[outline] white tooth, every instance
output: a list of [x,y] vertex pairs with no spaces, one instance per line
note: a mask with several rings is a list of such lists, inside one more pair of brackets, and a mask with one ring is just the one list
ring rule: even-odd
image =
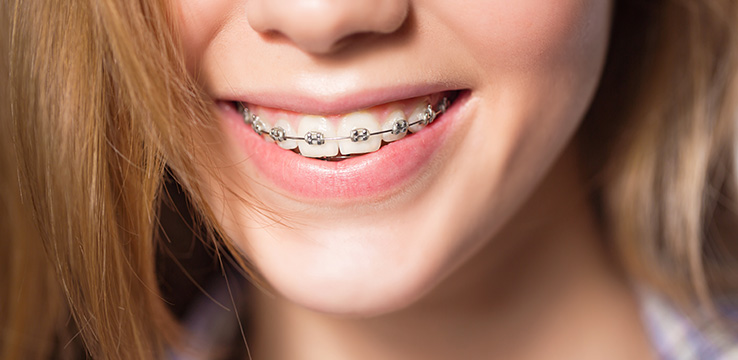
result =
[[[309,132],[314,131],[322,133],[325,138],[334,137],[336,136],[336,132],[334,128],[325,117],[313,116],[305,116],[299,121],[298,132],[299,136],[303,136]],[[316,158],[323,157],[330,157],[338,154],[338,145],[336,141],[326,140],[323,145],[309,144],[305,141],[299,141],[298,145],[300,152],[303,156]]]
[[[357,129],[357,130],[366,129],[367,133],[378,132],[380,128],[378,123],[373,115],[367,112],[356,112],[346,115],[342,120],[337,131],[337,136],[341,137],[346,136],[351,136],[352,130]],[[346,155],[367,153],[377,151],[381,145],[381,137],[377,136],[369,136],[367,140],[360,140],[355,142],[350,139],[338,141],[341,154]]]
[[[382,125],[382,130],[392,130],[396,120],[405,119],[405,113],[401,110],[395,110],[387,116],[387,121]],[[390,132],[384,133],[381,138],[386,142],[392,142],[398,140],[402,138],[406,135],[406,131],[398,134],[393,134]]]
[[[281,127],[284,131],[286,136],[297,136],[291,125],[287,120],[281,119],[275,123],[275,127]],[[276,143],[282,148],[290,150],[298,147],[297,141],[293,140],[286,140]]]
[[[411,114],[408,120],[409,124],[415,122],[421,119],[427,108],[428,104],[420,103]],[[414,133],[422,130],[425,126],[425,124],[415,124],[417,125],[409,126],[409,130]]]
[[[272,123],[271,119],[267,116],[259,115],[259,120],[263,123],[264,127],[264,130],[268,132],[268,130],[272,128]],[[268,134],[267,135],[263,135],[263,138],[268,142],[274,142]]]

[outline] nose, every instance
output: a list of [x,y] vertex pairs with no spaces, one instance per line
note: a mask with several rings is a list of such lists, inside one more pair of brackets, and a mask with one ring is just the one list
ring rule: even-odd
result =
[[248,22],[255,31],[263,33],[273,32],[281,34],[292,41],[296,46],[309,53],[323,54],[333,51],[341,40],[352,35],[369,33],[384,34],[393,33],[402,26],[408,15],[409,0],[249,0],[246,7]]

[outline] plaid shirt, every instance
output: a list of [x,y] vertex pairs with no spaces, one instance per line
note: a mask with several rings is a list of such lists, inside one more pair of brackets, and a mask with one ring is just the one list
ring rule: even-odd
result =
[[[698,326],[686,316],[681,313],[662,296],[655,292],[644,288],[639,288],[637,292],[640,298],[642,317],[646,329],[650,336],[653,347],[660,359],[665,360],[738,360],[738,334],[733,334],[709,325]],[[223,349],[227,349],[235,344],[240,345],[239,329],[233,311],[226,310],[217,305],[209,298],[202,296],[185,319],[185,327],[189,329],[195,337],[193,347],[200,350],[200,354],[207,354],[205,358],[218,358],[223,359],[248,358],[243,348],[236,352],[240,356],[230,356],[222,353]],[[169,355],[169,360],[192,360],[201,358],[194,355],[172,351]],[[230,304],[226,289],[222,288],[210,293],[223,304]],[[738,320],[738,311],[732,313],[732,317]],[[214,356],[218,352],[222,356]]]
[[642,290],[640,293],[643,321],[651,337],[651,341],[655,350],[661,359],[666,360],[738,360],[738,336],[720,328],[715,324],[696,325],[694,321],[678,311],[674,306],[661,296],[652,291]]

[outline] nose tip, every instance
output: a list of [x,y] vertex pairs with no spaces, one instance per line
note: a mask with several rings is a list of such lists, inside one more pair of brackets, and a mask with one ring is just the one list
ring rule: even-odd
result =
[[400,28],[406,19],[408,11],[408,0],[252,0],[247,2],[247,17],[250,25],[255,31],[263,33],[275,32],[291,40],[296,46],[309,53],[323,54],[333,51],[341,40],[352,35],[366,33],[390,34]]

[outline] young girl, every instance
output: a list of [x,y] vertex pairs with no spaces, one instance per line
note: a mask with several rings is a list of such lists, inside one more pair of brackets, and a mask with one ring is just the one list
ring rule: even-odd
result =
[[[736,263],[736,127],[738,96],[738,4],[730,0],[525,0],[519,1],[373,0],[173,0],[169,1],[79,0],[62,2],[9,0],[3,3],[3,37],[8,48],[3,128],[2,303],[2,359],[56,358],[157,359],[167,356],[234,356],[214,334],[227,333],[248,346],[244,359],[738,359],[734,336],[738,270]],[[200,281],[202,301],[193,301],[186,318],[173,315],[186,299],[171,282],[192,275],[185,255],[173,258],[185,272],[161,271],[162,254],[191,238],[181,226],[164,220],[167,178],[184,188],[206,244],[220,260],[221,273],[228,274],[222,254],[229,254],[256,286],[244,291],[233,275],[222,286]],[[212,325],[218,305],[241,326]]]

